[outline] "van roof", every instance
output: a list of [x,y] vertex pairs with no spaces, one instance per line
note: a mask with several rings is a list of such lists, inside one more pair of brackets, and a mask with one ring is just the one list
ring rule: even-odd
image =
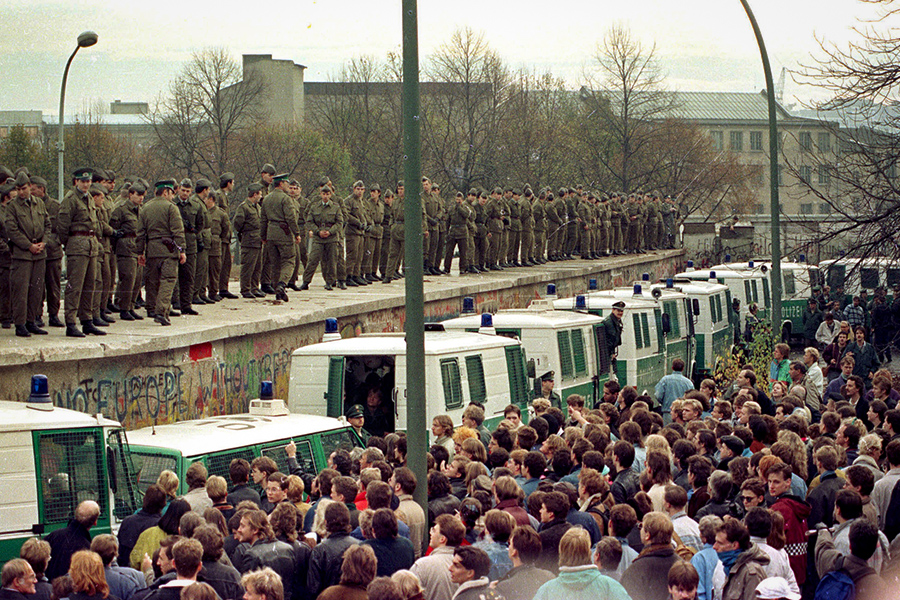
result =
[[[603,297],[614,297],[620,299],[633,297],[633,287],[619,287],[612,290],[605,290],[597,292],[593,292],[590,297],[591,299]],[[677,290],[665,288],[665,286],[655,286],[662,290],[664,295],[670,299],[681,299],[686,298],[686,294]],[[642,282],[642,297],[654,302],[656,301],[651,294],[652,286],[646,282]]]
[[226,415],[147,427],[127,432],[128,444],[132,446],[177,450],[184,458],[254,445],[349,427],[343,420],[328,417],[300,414],[271,417],[243,414]]
[[[688,295],[711,295],[724,292],[728,289],[725,285],[717,283],[711,283],[707,281],[684,279],[677,279],[673,282],[675,287],[681,289],[682,292]],[[665,283],[653,283],[651,289],[660,288],[665,288]]]
[[738,279],[760,279],[764,277],[762,273],[755,270],[739,271],[727,269],[705,268],[705,269],[686,272],[676,274],[675,278],[686,278],[701,281],[708,281],[710,272],[714,271],[717,279],[725,278]]
[[[492,315],[494,328],[503,328],[514,327],[519,328],[526,327],[538,329],[550,329],[569,328],[586,325],[594,325],[602,322],[602,318],[595,315],[564,310],[511,309],[498,311]],[[446,328],[455,330],[467,328],[479,327],[481,322],[481,314],[463,316],[441,322]]]
[[25,402],[5,401],[0,401],[0,431],[5,432],[72,428],[106,426],[119,426],[118,422],[107,419],[101,416],[99,420],[94,416],[78,411],[57,407],[47,404],[37,404]]
[[[634,310],[639,309],[652,310],[658,307],[655,301],[641,297],[635,297],[631,296],[627,297],[603,296],[596,293],[584,295],[589,309],[611,309],[613,303],[621,301],[625,303],[626,310]],[[556,299],[553,303],[556,309],[574,310],[575,306],[575,298]]]
[[[406,355],[406,341],[403,335],[364,334],[360,336],[303,346],[293,351],[292,356],[322,355]],[[437,355],[455,352],[471,352],[476,350],[517,345],[521,343],[508,337],[456,331],[426,331],[424,337],[426,355]]]

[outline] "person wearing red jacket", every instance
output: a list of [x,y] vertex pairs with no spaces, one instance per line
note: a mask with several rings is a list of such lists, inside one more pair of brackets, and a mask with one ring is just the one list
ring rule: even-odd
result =
[[811,510],[810,505],[799,497],[790,495],[792,468],[784,462],[773,465],[767,472],[769,491],[770,495],[775,499],[770,508],[780,513],[784,517],[786,545],[785,550],[788,555],[791,568],[795,575],[798,585],[802,586],[806,579],[807,563],[807,519]]

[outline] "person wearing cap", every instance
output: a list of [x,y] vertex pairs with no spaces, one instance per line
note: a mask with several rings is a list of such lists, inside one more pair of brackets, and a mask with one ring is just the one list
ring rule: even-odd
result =
[[473,216],[472,210],[463,198],[462,193],[458,193],[453,203],[447,211],[449,225],[446,248],[444,255],[444,272],[450,272],[454,250],[459,248],[459,271],[460,275],[467,273],[478,273],[470,264],[471,256],[468,246],[469,221]]
[[547,221],[547,250],[548,260],[555,261],[561,260],[564,252],[566,233],[566,223],[568,219],[566,204],[564,197],[566,193],[564,189],[559,189],[559,195],[554,195],[552,192],[548,193],[545,208],[545,214]]
[[110,314],[108,303],[112,293],[112,246],[111,242],[113,230],[109,223],[111,212],[106,201],[108,189],[103,183],[106,179],[105,171],[99,169],[94,172],[93,183],[89,192],[96,209],[99,228],[95,231],[100,247],[95,275],[95,285],[99,293],[93,297],[92,314],[92,321],[96,327],[106,327],[115,321]]
[[350,407],[346,415],[347,420],[363,441],[366,441],[369,435],[364,429],[364,407],[358,403]]
[[625,304],[622,300],[613,303],[610,315],[605,318],[601,324],[604,329],[608,359],[610,364],[611,373],[614,374],[615,370],[617,351],[622,342],[622,333],[624,326],[623,319]]
[[485,210],[487,221],[488,236],[487,243],[487,265],[490,270],[503,270],[499,263],[500,255],[500,248],[502,243],[503,225],[503,209],[501,203],[502,192],[500,188],[494,188],[490,195],[489,199],[485,205]]
[[[0,183],[0,325],[4,329],[12,328],[12,311],[10,303],[10,283],[9,278],[12,259],[11,252],[5,232],[4,222],[6,208],[16,194],[15,182]],[[0,180],[4,179],[5,176],[0,169]]]
[[289,181],[288,194],[293,202],[296,209],[298,229],[300,233],[301,239],[300,243],[296,246],[295,251],[294,266],[287,287],[298,292],[300,287],[297,284],[298,279],[308,259],[308,242],[307,229],[305,217],[306,211],[309,205],[309,199],[302,194],[302,186],[295,178]]
[[533,399],[543,399],[548,400],[552,407],[561,408],[561,397],[555,392],[553,390],[555,382],[555,372],[551,370],[544,373],[539,377],[540,385],[540,390],[535,390],[535,394]]
[[175,195],[175,180],[168,179],[155,182],[155,196],[144,205],[139,212],[136,239],[136,250],[139,254],[138,262],[143,264],[145,272],[147,313],[159,324],[165,326],[170,325],[169,317],[171,310],[171,303],[180,265],[186,264],[184,221],[180,212],[172,201]]
[[220,271],[222,263],[223,247],[227,245],[231,237],[231,225],[226,212],[218,204],[214,195],[210,194],[203,199],[209,215],[210,233],[210,245],[208,249],[208,272],[207,281],[208,295],[210,299],[217,302],[223,299],[219,292]]
[[[89,194],[92,178],[92,170],[88,168],[80,168],[73,172],[73,189],[68,192],[62,200],[57,218],[57,233],[65,249],[67,271],[64,308],[64,319],[66,326],[66,335],[70,337],[83,337],[87,334],[105,335],[105,332],[93,325],[92,316],[93,295],[100,293],[94,286],[94,280],[100,248],[95,232],[100,228],[96,208]],[[77,325],[78,320],[82,325],[81,331]]]
[[46,261],[46,240],[50,233],[50,224],[49,217],[41,199],[32,199],[30,177],[21,171],[15,181],[18,196],[6,206],[4,217],[4,226],[11,253],[10,282],[10,299],[16,336],[29,337],[33,334],[43,335],[48,333],[35,324],[42,314],[44,291],[44,273]]
[[119,205],[113,210],[110,220],[110,225],[114,229],[115,251],[118,274],[118,282],[116,298],[120,317],[124,322],[144,319],[134,311],[134,300],[137,294],[136,280],[139,254],[137,250],[137,235],[139,212],[144,200],[146,190],[141,183],[134,183],[130,187],[127,201]]
[[[228,287],[230,280],[232,263],[230,229],[229,227],[229,239],[223,240],[222,247],[221,266],[219,274],[218,289],[218,295],[223,298],[232,299],[237,299],[236,295],[229,291]],[[229,209],[229,196],[233,192],[235,175],[231,172],[225,172],[220,175],[219,180],[219,189],[215,193],[216,203],[225,213],[227,218],[230,214]]]
[[387,270],[382,282],[386,284],[393,280],[401,278],[400,267],[403,259],[405,248],[405,215],[404,211],[405,197],[405,187],[402,180],[397,183],[397,191],[391,205],[391,235]]
[[517,195],[515,192],[513,197],[517,197],[519,208],[521,226],[520,241],[520,247],[518,261],[521,265],[527,267],[534,266],[533,256],[534,242],[534,220],[531,201],[532,191],[526,187],[522,194]]
[[259,183],[251,183],[248,187],[248,197],[237,207],[232,223],[234,231],[240,244],[241,267],[240,272],[240,293],[243,298],[264,298],[266,294],[259,289],[262,265],[261,261],[262,241],[259,203],[262,195],[263,186]]
[[521,212],[519,201],[520,195],[517,190],[510,188],[506,193],[505,199],[507,210],[509,224],[506,231],[506,253],[505,262],[514,267],[523,266],[519,259],[519,253],[521,242],[522,227]]
[[338,279],[336,274],[337,260],[337,254],[341,247],[341,238],[344,222],[344,215],[339,205],[331,200],[332,190],[330,186],[324,184],[320,189],[320,199],[310,203],[306,218],[309,228],[308,236],[313,240],[307,264],[305,268],[301,290],[307,290],[320,262],[326,290],[331,290],[335,284],[341,289],[346,289],[344,282]]
[[365,191],[365,184],[360,180],[354,183],[351,194],[344,200],[345,216],[346,220],[345,224],[346,264],[347,273],[346,284],[352,287],[368,285],[372,283],[361,278],[362,263],[365,246],[365,237],[366,231],[369,226],[368,213],[363,204],[363,195]]
[[440,224],[441,208],[438,200],[432,191],[432,182],[426,177],[422,177],[422,205],[425,212],[425,225],[424,230],[428,230],[428,237],[423,240],[424,268],[424,274],[439,275],[443,274],[439,269],[436,262],[437,250],[436,246],[439,238],[438,232]]
[[370,283],[380,280],[377,275],[378,261],[381,254],[381,246],[384,230],[383,224],[384,220],[385,205],[381,197],[381,188],[377,183],[370,186],[368,200],[364,202],[368,212],[368,217],[370,226],[366,233],[361,276]]
[[[59,318],[59,313],[61,302],[61,267],[63,252],[56,230],[56,223],[60,202],[47,194],[47,180],[37,176],[31,176],[31,183],[32,197],[39,199],[43,202],[50,220],[50,230],[47,237],[46,248],[47,255],[45,269],[44,284],[47,304],[48,324],[52,327],[62,327],[63,323]],[[36,322],[39,327],[43,326],[41,318]]]
[[182,180],[178,189],[175,203],[182,217],[185,239],[184,252],[186,256],[186,261],[178,264],[179,310],[186,315],[199,315],[197,311],[191,307],[194,294],[198,251],[202,244],[200,238],[205,222],[204,214],[206,209],[192,198],[193,182],[187,178]]
[[211,194],[212,182],[202,177],[194,185],[194,192],[189,201],[200,206],[200,214],[202,218],[202,224],[197,241],[198,252],[195,268],[195,276],[194,291],[192,299],[192,304],[212,304],[216,302],[209,296],[216,294],[212,291],[210,295],[206,294],[209,281],[209,248],[211,244],[211,229],[209,212],[207,207],[206,200]]
[[382,202],[383,207],[382,236],[380,246],[380,255],[376,257],[378,268],[378,278],[383,282],[388,275],[387,270],[391,244],[391,232],[393,220],[393,204],[395,196],[391,188],[384,191]]
[[468,192],[466,200],[473,213],[472,221],[468,226],[468,232],[467,247],[471,257],[469,261],[477,272],[487,272],[487,249],[488,245],[487,230],[487,219],[485,210],[486,198],[482,200],[479,191],[473,187]]
[[545,213],[545,206],[544,191],[537,194],[532,193],[531,202],[531,207],[533,223],[533,244],[530,255],[531,261],[536,264],[545,264],[546,233],[547,225]]
[[275,166],[269,163],[265,163],[260,170],[260,181],[258,182],[262,187],[262,197],[264,198],[271,190],[271,188],[276,172]]
[[286,288],[294,267],[295,247],[301,240],[295,205],[287,192],[289,185],[289,173],[282,173],[273,177],[273,190],[263,199],[260,214],[261,231],[266,245],[266,253],[275,285],[275,298],[287,303],[288,299]]

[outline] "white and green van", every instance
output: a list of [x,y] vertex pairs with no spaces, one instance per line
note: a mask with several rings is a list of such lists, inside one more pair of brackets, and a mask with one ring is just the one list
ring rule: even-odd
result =
[[[343,416],[351,405],[365,403],[369,389],[376,385],[394,412],[396,430],[406,430],[406,346],[405,333],[391,334],[369,334],[299,347],[292,354],[289,390],[289,407],[293,411],[331,417]],[[448,414],[456,424],[461,422],[463,411],[470,401],[479,401],[485,408],[485,425],[491,428],[503,418],[503,409],[512,402],[524,411],[530,399],[522,342],[504,336],[441,330],[439,325],[429,327],[424,336],[425,352],[426,414],[429,426],[436,415]]]
[[21,545],[30,537],[47,534],[68,524],[78,503],[92,499],[100,505],[100,517],[91,534],[108,533],[117,528],[120,521],[140,508],[141,500],[134,486],[129,453],[124,431],[120,424],[104,417],[53,406],[47,396],[43,402],[22,402],[0,401],[0,563],[18,556]]
[[641,295],[623,298],[595,293],[570,298],[554,300],[553,305],[558,310],[581,311],[601,317],[610,316],[613,303],[623,301],[625,305],[623,320],[622,342],[617,351],[615,366],[616,377],[621,386],[635,386],[640,394],[645,390],[652,394],[656,384],[666,373],[666,362],[665,339],[661,328],[662,310],[657,302],[646,299]]
[[858,295],[864,290],[872,297],[876,288],[885,287],[890,299],[893,295],[892,291],[895,285],[900,283],[900,261],[884,257],[858,258],[844,258],[820,261],[819,267],[824,275],[825,281],[832,291],[832,297],[838,299],[836,293],[839,288],[843,288],[845,296],[844,300],[845,304],[850,304],[853,297]]
[[[526,309],[514,309],[500,310],[492,315],[493,326],[497,334],[512,337],[521,341],[528,361],[531,387],[538,392],[540,388],[540,375],[551,370],[555,372],[555,391],[563,401],[571,394],[579,394],[585,397],[586,405],[591,407],[602,395],[603,383],[609,379],[609,360],[602,325],[602,318],[590,314],[556,310],[551,302],[544,300],[536,300]],[[482,315],[467,315],[440,322],[446,330],[477,332],[482,324]]]
[[[803,315],[814,287],[823,285],[822,272],[818,266],[800,262],[781,262],[781,275],[782,321],[781,325],[782,339],[788,340],[792,337],[803,337]],[[772,265],[771,261],[750,261],[745,263],[730,263],[713,267],[712,270],[725,269],[746,272],[759,272],[767,278],[771,291]]]
[[281,399],[263,400],[251,400],[248,413],[209,417],[147,427],[128,432],[130,448],[136,470],[138,487],[142,491],[155,482],[162,470],[171,470],[179,476],[181,494],[188,492],[185,480],[186,469],[194,462],[203,462],[210,475],[220,475],[230,482],[229,465],[233,459],[242,458],[250,462],[258,456],[267,456],[273,459],[284,474],[289,472],[284,448],[292,439],[297,445],[297,459],[305,473],[314,474],[326,467],[327,457],[338,448],[351,450],[364,444],[346,420],[303,414],[292,414]]
[[675,275],[675,279],[688,279],[696,281],[707,281],[716,282],[727,286],[731,292],[732,302],[736,300],[740,301],[739,320],[735,320],[732,306],[727,307],[728,317],[737,328],[736,335],[742,334],[746,328],[746,318],[749,313],[749,305],[754,302],[758,307],[757,318],[762,319],[769,319],[771,308],[771,296],[768,277],[758,270],[750,271],[742,271],[714,269],[700,271],[696,270],[683,272]]
[[721,357],[729,356],[732,351],[734,336],[733,325],[729,317],[729,308],[731,304],[731,292],[725,285],[706,281],[697,281],[686,279],[671,279],[663,283],[653,283],[650,290],[664,288],[670,285],[687,296],[694,327],[695,353],[694,369],[691,375],[696,385],[702,380],[712,376]]

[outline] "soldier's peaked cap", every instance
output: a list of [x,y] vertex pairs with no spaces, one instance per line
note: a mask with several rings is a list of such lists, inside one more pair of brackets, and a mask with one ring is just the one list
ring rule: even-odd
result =
[[31,183],[31,179],[27,173],[23,172],[19,172],[16,176],[15,181],[15,186],[20,187],[25,186]]
[[262,184],[258,183],[252,183],[248,185],[248,196],[256,193],[261,191],[263,188]]
[[260,170],[262,174],[263,173],[274,175],[276,174],[276,171],[275,166],[269,163],[265,163]]
[[290,175],[289,173],[279,173],[281,174],[274,175],[273,178],[273,182],[281,182],[289,179]]

